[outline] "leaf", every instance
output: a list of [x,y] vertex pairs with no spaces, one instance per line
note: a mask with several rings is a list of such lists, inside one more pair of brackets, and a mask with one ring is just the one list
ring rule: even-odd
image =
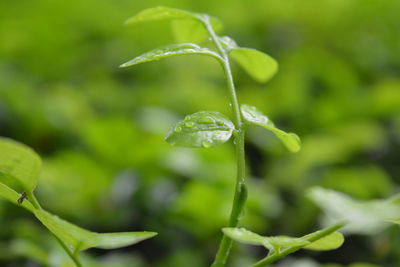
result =
[[[344,239],[343,235],[339,232],[334,232],[322,238],[315,241],[310,244],[302,248],[305,249],[322,251],[329,250],[333,250],[338,248],[343,244],[344,240]],[[311,236],[316,234],[321,231],[317,231],[317,232],[301,237],[304,239]]]
[[222,29],[222,23],[214,17],[203,14],[194,13],[183,10],[165,7],[156,7],[144,10],[127,20],[125,24],[133,24],[150,21],[163,20],[172,20],[172,28],[175,39],[178,43],[185,42],[201,42],[207,39],[209,35],[205,27],[205,23],[210,23],[216,33]]
[[230,50],[230,54],[233,59],[253,78],[259,82],[263,83],[267,81],[274,76],[278,69],[278,64],[273,58],[266,54],[260,51],[254,49],[246,48],[239,48],[241,47]]
[[241,111],[244,118],[247,122],[263,127],[273,132],[282,142],[286,146],[289,151],[294,152],[298,152],[301,147],[301,143],[300,139],[296,134],[292,133],[287,133],[275,127],[274,123],[265,115],[254,106],[246,105],[242,104],[241,107]]
[[238,242],[245,244],[252,245],[263,245],[263,243],[264,237],[248,230],[244,228],[223,228],[222,230],[224,234]]
[[73,251],[78,251],[88,249],[94,247],[105,249],[112,249],[135,244],[141,241],[152,237],[156,235],[156,233],[150,232],[132,232],[110,233],[97,233],[86,230],[64,220],[43,210],[37,210],[33,211],[35,215],[52,233],[71,247]]
[[[188,19],[178,19],[172,21],[171,26],[175,41],[178,43],[192,42],[193,43],[200,43],[205,41],[209,38],[209,34],[207,30],[202,22],[198,20]],[[217,20],[211,17],[211,24],[215,32],[219,32],[222,28],[222,24]]]
[[156,49],[141,55],[119,66],[122,68],[132,66],[138,64],[157,60],[168,57],[181,55],[192,54],[206,55],[211,56],[218,59],[218,60],[222,60],[218,54],[206,48],[202,48],[195,44],[189,43],[185,43],[181,44],[175,44]]
[[32,212],[33,212],[35,208],[32,205],[29,201],[24,201],[20,204],[18,204],[18,199],[20,198],[20,194],[19,194],[15,191],[4,184],[0,183],[0,197],[5,199],[16,205],[19,205]]
[[400,209],[399,205],[387,200],[376,200],[362,201],[356,200],[342,193],[336,191],[318,187],[314,187],[308,192],[309,197],[319,206],[324,210],[331,220],[348,222],[344,230],[353,233],[372,234],[381,231],[389,226],[388,221],[396,221],[400,216]]
[[0,173],[17,180],[25,190],[30,192],[33,191],[37,184],[37,181],[40,174],[41,168],[41,160],[39,156],[30,148],[23,144],[7,138],[0,137]]
[[281,248],[288,247],[293,247],[304,246],[311,243],[307,241],[300,238],[296,238],[284,236],[279,236],[269,237],[261,236],[257,234],[243,228],[223,228],[223,232],[228,236],[238,242],[251,245],[261,245],[265,247],[270,250],[276,251],[280,251]]
[[150,8],[146,9],[135,15],[129,18],[125,23],[128,24],[140,23],[143,22],[160,20],[171,19],[193,19],[198,20],[200,19],[197,14],[182,10],[178,9],[171,8],[159,6],[159,7]]
[[218,112],[212,111],[201,111],[185,117],[185,119],[179,123],[169,131],[165,139],[169,144],[186,147],[200,147],[207,148],[216,146],[228,141],[231,136],[234,129],[234,124],[224,115]]

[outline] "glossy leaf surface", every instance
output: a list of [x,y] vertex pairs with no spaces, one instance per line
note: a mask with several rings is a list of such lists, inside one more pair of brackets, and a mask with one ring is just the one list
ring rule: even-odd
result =
[[342,193],[332,190],[316,187],[310,190],[309,195],[312,200],[325,211],[328,216],[328,219],[338,221],[344,221],[348,223],[344,229],[349,232],[371,234],[378,232],[389,226],[388,221],[397,221],[400,217],[400,206],[387,200],[378,200],[362,201],[356,200]]
[[32,191],[36,186],[38,178],[40,174],[41,168],[41,160],[39,156],[30,148],[20,143],[7,138],[0,138],[0,173],[6,176],[17,180],[26,191]]
[[234,129],[234,124],[224,115],[218,112],[212,111],[202,111],[186,116],[184,120],[179,123],[169,131],[165,139],[169,144],[186,147],[200,147],[207,148],[216,146],[228,141],[231,136]]
[[206,55],[211,56],[220,60],[220,56],[214,52],[206,48],[202,48],[196,44],[188,43],[183,44],[175,44],[156,49],[141,55],[127,62],[120,65],[121,68],[136,65],[142,63],[158,60],[169,57],[182,55],[193,54]]
[[292,133],[287,133],[277,128],[271,120],[254,106],[246,105],[242,104],[241,107],[241,111],[244,118],[248,123],[254,124],[265,128],[273,132],[291,152],[298,152],[301,147],[301,143],[300,139],[296,134]]
[[141,241],[152,237],[156,235],[156,233],[150,232],[132,232],[110,233],[96,233],[83,229],[43,210],[34,210],[35,215],[52,233],[71,247],[73,251],[79,251],[94,247],[106,249],[112,249],[135,244]]
[[246,48],[239,48],[241,47],[230,50],[230,55],[250,76],[259,82],[263,83],[266,82],[275,75],[278,70],[278,64],[273,58],[266,54],[260,51],[254,49]]

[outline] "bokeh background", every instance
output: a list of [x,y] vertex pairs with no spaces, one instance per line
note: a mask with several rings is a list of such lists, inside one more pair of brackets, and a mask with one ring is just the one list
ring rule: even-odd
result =
[[[62,1],[42,0],[0,1],[0,134],[20,141],[34,148],[44,159],[44,168],[37,192],[44,208],[92,231],[135,231],[146,230],[160,232],[157,237],[134,246],[114,251],[91,250],[82,255],[88,266],[155,267],[203,267],[209,264],[217,248],[221,234],[220,230],[226,223],[232,199],[235,174],[234,148],[230,143],[205,151],[169,147],[162,139],[170,126],[186,115],[201,110],[214,110],[230,114],[222,72],[215,60],[198,56],[176,57],[127,69],[118,69],[118,65],[148,50],[174,42],[168,22],[157,22],[131,27],[122,25],[125,19],[145,8],[161,5],[212,14],[225,22],[224,34],[233,37],[241,46],[257,48],[276,58],[281,70],[268,84],[258,84],[233,65],[240,102],[257,106],[272,118],[280,128],[298,133],[304,143],[301,152],[292,155],[271,135],[262,129],[251,128],[247,136],[249,199],[242,225],[265,236],[281,234],[299,236],[318,229],[321,212],[303,195],[310,186],[319,185],[341,191],[360,199],[385,198],[399,191],[400,173],[400,1],[390,0],[218,0],[143,1],[79,0]],[[25,211],[11,204],[0,201],[0,266],[70,266],[63,252],[41,225]],[[345,244],[337,251],[319,253],[299,252],[276,267],[400,266],[400,232],[397,226],[373,236],[348,236]],[[229,266],[248,266],[264,255],[264,250],[235,244]],[[356,262],[366,262],[374,265],[350,265]]]

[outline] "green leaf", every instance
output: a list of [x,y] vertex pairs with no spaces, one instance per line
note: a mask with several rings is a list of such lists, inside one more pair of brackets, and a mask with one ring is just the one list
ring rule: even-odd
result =
[[185,42],[201,42],[206,40],[209,36],[204,23],[210,23],[216,33],[222,29],[222,23],[214,17],[203,14],[190,12],[183,10],[165,7],[156,7],[144,10],[127,20],[125,24],[133,24],[150,21],[163,20],[172,20],[172,28],[175,39],[178,43]]
[[400,209],[399,205],[388,200],[374,200],[364,201],[356,200],[342,193],[332,190],[316,187],[310,190],[308,195],[316,204],[322,208],[329,217],[327,219],[338,221],[345,221],[347,224],[344,230],[353,233],[372,234],[381,231],[389,226],[388,221],[396,222],[400,217]]
[[286,146],[289,151],[294,152],[298,152],[301,147],[301,143],[300,139],[296,134],[292,133],[287,133],[275,127],[274,123],[265,115],[254,106],[246,105],[242,104],[241,107],[241,111],[244,118],[248,123],[254,124],[265,128],[273,132],[282,142]]
[[219,145],[227,141],[231,136],[234,129],[234,124],[224,115],[218,112],[212,111],[201,111],[185,117],[185,119],[179,123],[169,131],[165,139],[169,144],[186,147],[200,147],[207,148]]
[[206,55],[211,56],[218,59],[218,60],[222,60],[218,54],[206,48],[202,48],[195,44],[189,43],[182,44],[175,44],[156,49],[141,55],[119,66],[122,68],[132,66],[138,64],[157,60],[173,56],[191,54]]
[[128,24],[132,24],[150,21],[152,21],[170,19],[192,19],[199,20],[198,14],[178,9],[171,8],[159,6],[159,7],[150,8],[146,9],[135,15],[129,18],[125,23]]
[[[173,34],[174,38],[177,43],[184,43],[188,42],[195,43],[201,43],[205,41],[209,38],[209,34],[204,25],[201,21],[197,20],[189,19],[179,19],[177,20],[173,20],[171,24]],[[219,32],[222,28],[222,24],[217,20],[211,17],[211,24],[215,32]]]
[[18,199],[20,198],[20,194],[19,194],[15,191],[4,184],[2,183],[0,183],[0,197],[5,199],[9,201],[14,204],[19,205],[32,212],[33,212],[35,208],[32,205],[29,201],[24,201],[20,204],[18,204]]
[[230,50],[230,54],[233,59],[253,78],[259,82],[263,83],[267,81],[274,76],[278,69],[278,64],[273,58],[266,54],[257,50],[248,48],[239,48],[241,47]]
[[37,184],[37,181],[40,174],[41,168],[41,160],[39,156],[30,148],[20,143],[7,138],[0,137],[0,173],[8,177],[15,179],[20,183],[24,190],[29,192],[33,191]]
[[293,247],[304,246],[310,244],[310,242],[300,238],[296,238],[285,236],[281,236],[269,237],[261,236],[257,234],[243,228],[223,228],[223,232],[228,236],[238,242],[251,245],[261,245],[265,247],[270,250],[278,251],[282,248],[287,247]]
[[94,247],[105,249],[112,249],[135,244],[141,241],[152,237],[156,235],[156,233],[150,232],[132,232],[110,233],[97,233],[86,230],[64,220],[43,210],[35,210],[34,213],[37,218],[56,236],[70,246],[73,251],[78,251],[88,249]]
[[[344,240],[344,236],[339,232],[334,232],[322,238],[315,241],[310,244],[302,248],[305,249],[322,251],[329,250],[333,250],[338,248],[343,244]],[[304,239],[311,236],[319,233],[321,231],[317,231],[317,232],[301,237]]]

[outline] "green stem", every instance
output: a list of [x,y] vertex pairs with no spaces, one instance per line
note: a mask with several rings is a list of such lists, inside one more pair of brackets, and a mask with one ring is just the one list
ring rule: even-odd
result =
[[[228,53],[223,48],[209,21],[208,16],[205,16],[203,20],[204,24],[220,54],[223,60],[222,63],[221,61],[229,91],[230,102],[233,110],[235,128],[236,128],[235,142],[237,165],[237,175],[235,191],[229,223],[229,227],[235,227],[238,225],[247,197],[247,192],[245,184],[245,152],[244,148],[245,142],[245,131],[240,110],[240,108],[236,92],[232,75]],[[219,248],[213,263],[211,267],[223,267],[225,264],[229,255],[233,240],[224,235],[220,243]]]
[[[273,254],[269,255],[252,266],[253,267],[263,267],[276,261],[287,256],[288,255],[297,251],[301,249],[303,247],[292,247],[283,250],[278,254]],[[318,240],[332,233],[341,228],[346,224],[344,223],[339,223],[332,226],[326,228],[313,234],[306,238],[305,239],[306,241],[313,242]]]
[[[82,267],[82,264],[81,264],[77,255],[78,254],[73,254],[71,251],[64,242],[55,235],[52,232],[52,234],[60,244],[65,251],[69,256],[73,262],[74,262],[77,267]],[[36,209],[43,210],[39,202],[36,197],[32,191],[28,192],[27,193],[28,199],[31,203]]]

